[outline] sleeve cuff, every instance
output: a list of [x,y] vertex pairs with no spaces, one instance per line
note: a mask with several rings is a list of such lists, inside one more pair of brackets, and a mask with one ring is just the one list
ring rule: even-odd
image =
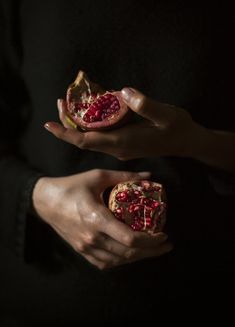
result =
[[25,250],[26,222],[27,218],[32,202],[32,194],[34,186],[39,178],[45,176],[45,174],[40,173],[35,169],[31,168],[17,157],[13,156],[11,156],[0,159],[0,210],[1,214],[0,225],[0,242],[1,246],[8,248],[19,257],[23,258]]
[[[17,209],[16,222],[16,234],[14,247],[14,251],[17,256],[21,258],[25,258],[26,251],[25,247],[26,235],[26,225],[27,217],[32,207],[32,193],[35,185],[39,178],[43,177],[44,175],[39,173],[31,172],[31,173],[28,177],[27,181],[25,185],[22,189],[22,191],[19,198],[19,204]],[[30,218],[35,218],[30,215]]]

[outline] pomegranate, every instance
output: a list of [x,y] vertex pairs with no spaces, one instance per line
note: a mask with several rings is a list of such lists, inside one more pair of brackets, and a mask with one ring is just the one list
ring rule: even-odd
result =
[[109,208],[113,213],[117,219],[127,224],[135,231],[143,231],[152,234],[163,230],[166,219],[166,196],[162,185],[158,183],[146,180],[139,181],[128,181],[124,183],[120,183],[115,186],[111,192],[109,198]]
[[127,115],[130,111],[127,106],[122,100],[120,91],[105,91],[98,85],[90,81],[83,71],[79,71],[76,80],[68,87],[67,94],[67,99],[68,118],[83,130],[93,130],[110,129],[115,127],[126,121]]

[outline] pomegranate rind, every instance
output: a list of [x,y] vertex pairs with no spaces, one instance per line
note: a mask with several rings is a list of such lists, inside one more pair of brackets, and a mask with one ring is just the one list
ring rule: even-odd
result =
[[[67,103],[67,117],[83,130],[97,130],[110,129],[115,128],[125,123],[129,119],[130,111],[129,109],[122,99],[120,91],[105,91],[97,84],[90,81],[87,76],[83,71],[80,71],[77,76],[74,82],[68,87],[66,99]],[[74,110],[77,103],[85,103],[90,100],[93,101],[100,96],[104,95],[107,94],[111,94],[115,96],[118,100],[120,107],[118,111],[113,113],[103,120],[102,121],[88,122],[84,121],[82,117],[81,112],[77,113]]]
[[105,90],[104,90],[97,84],[89,80],[88,76],[84,72],[80,70],[74,82],[70,84],[67,90],[67,92],[66,99],[68,103],[75,101],[84,101],[89,97],[91,92],[97,95],[101,95],[105,93]]
[[[112,211],[116,218],[125,223],[135,230],[133,227],[133,215],[129,213],[130,207],[133,203],[132,201],[128,202],[121,202],[117,200],[117,194],[120,194],[120,192],[127,192],[129,191],[132,195],[133,190],[141,192],[140,199],[148,199],[151,201],[158,202],[159,206],[154,210],[152,212],[151,222],[151,226],[147,226],[145,223],[139,231],[146,232],[150,234],[154,234],[163,230],[166,222],[166,194],[162,184],[156,182],[148,181],[142,180],[144,181],[128,181],[124,183],[120,183],[115,186],[110,193],[108,207]],[[119,219],[116,215],[116,210],[121,208],[122,212],[122,219]],[[149,186],[150,190],[155,190],[150,192],[143,187],[144,183]],[[139,201],[134,204],[139,206]],[[144,213],[147,206],[144,205]],[[143,203],[142,206],[142,211],[143,209]]]
[[65,119],[67,123],[68,125],[69,123],[69,126],[75,129],[77,128],[77,126],[73,121],[68,115],[65,115]]

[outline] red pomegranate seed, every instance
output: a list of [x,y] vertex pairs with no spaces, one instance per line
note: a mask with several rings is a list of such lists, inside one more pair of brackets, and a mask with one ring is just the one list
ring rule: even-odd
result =
[[141,207],[140,205],[135,204],[131,204],[128,209],[128,210],[130,213],[134,213],[140,211]]
[[133,222],[135,223],[131,224],[131,228],[136,231],[141,231],[143,227],[143,225],[142,224],[138,222]]
[[[164,202],[155,199],[161,199],[161,194],[156,191],[156,187],[153,182],[142,181],[140,182],[133,182],[131,185],[131,182],[124,183],[123,187],[119,187],[119,192],[115,194],[116,201],[119,201],[118,207],[119,206],[123,208],[122,216],[122,220],[129,225],[132,229],[136,231],[153,232],[157,231],[162,230],[162,226],[164,226],[165,214]],[[137,186],[142,183],[144,186]],[[163,194],[162,199],[165,199]],[[163,219],[160,218],[162,215]],[[146,192],[146,187],[148,189]]]
[[123,208],[119,207],[121,208],[117,208],[114,213],[115,216],[119,219],[123,220]]
[[151,207],[154,209],[158,208],[160,204],[158,201],[153,200],[152,204],[151,202]]
[[127,192],[118,192],[116,195],[116,200],[120,202],[127,202],[129,200],[129,196],[128,196]]
[[134,195],[137,199],[138,198],[140,197],[142,193],[140,191],[136,190],[134,191]]
[[151,199],[147,198],[142,198],[141,200],[141,204],[148,205],[148,206],[151,205],[152,202]]
[[121,97],[121,92],[117,90],[106,91],[97,84],[90,81],[87,75],[83,71],[79,71],[75,81],[71,84],[69,86],[66,93],[66,97],[68,116],[73,122],[83,130],[95,130],[112,129],[127,122],[130,117],[131,112]]
[[145,210],[144,208],[145,212],[145,214],[149,214],[153,211],[152,207],[145,206]]
[[[90,122],[101,121],[120,109],[120,105],[118,100],[117,97],[109,93],[108,94],[102,95],[95,99],[93,103],[91,104],[82,119],[86,122]],[[87,104],[86,102],[86,107],[83,108],[87,108]]]
[[152,227],[152,221],[151,217],[146,217],[145,220],[146,226],[150,227],[151,225]]

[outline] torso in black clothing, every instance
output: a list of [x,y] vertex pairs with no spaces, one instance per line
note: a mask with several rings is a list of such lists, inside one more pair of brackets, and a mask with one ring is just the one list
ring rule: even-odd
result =
[[[108,89],[119,89],[127,84],[137,88],[154,98],[186,108],[198,122],[213,128],[230,128],[229,116],[224,118],[225,113],[230,116],[230,110],[224,110],[224,104],[233,103],[228,86],[234,68],[229,66],[232,56],[229,48],[230,22],[225,20],[220,26],[214,24],[217,20],[216,7],[209,12],[202,6],[189,3],[161,1],[126,1],[121,3],[113,1],[37,1],[23,0],[19,7],[19,27],[14,37],[17,38],[17,53],[20,59],[20,73],[29,97],[29,102],[26,109],[30,114],[27,131],[22,136],[21,151],[30,163],[45,174],[56,176],[65,175],[95,168],[103,168],[133,170],[149,170],[153,172],[153,178],[164,182],[169,190],[171,207],[167,229],[174,239],[209,239],[220,233],[218,229],[213,225],[213,236],[210,228],[212,219],[210,215],[214,199],[209,186],[204,179],[204,168],[190,160],[181,161],[176,159],[144,159],[121,162],[107,155],[80,150],[56,139],[42,129],[46,121],[57,120],[56,99],[65,96],[65,90],[80,68],[85,70],[91,78]],[[190,283],[183,280],[193,278],[191,274],[196,260],[200,266],[206,262],[205,258],[201,259],[202,246],[197,243],[198,255],[193,244],[193,260],[180,242],[179,249],[164,258],[148,260],[105,273],[100,273],[67,249],[44,225],[42,234],[36,242],[43,242],[44,236],[47,241],[44,250],[37,244],[33,245],[41,255],[41,270],[35,268],[26,268],[26,275],[33,276],[29,282],[36,295],[30,291],[26,292],[28,297],[33,296],[43,297],[41,287],[46,289],[48,307],[54,300],[60,311],[61,318],[75,315],[77,302],[78,315],[93,311],[97,303],[99,310],[112,317],[126,310],[125,301],[133,301],[131,294],[148,294],[153,292],[167,298],[187,294]],[[59,262],[63,262],[63,255],[76,264],[72,267],[63,268],[50,264],[47,272],[44,260],[50,243],[52,252],[59,246]],[[197,203],[209,202],[204,214]],[[22,294],[21,288],[16,286],[18,297]],[[134,291],[137,284],[141,287],[139,292]],[[36,297],[32,300],[36,307],[37,302]],[[129,307],[138,307],[138,302]],[[181,270],[181,276],[175,272]],[[83,313],[78,311],[81,305]],[[226,87],[223,81],[227,78]]]
[[[42,131],[42,126],[45,121],[57,119],[57,112],[55,106],[55,98],[64,97],[67,86],[74,78],[78,70],[82,68],[95,80],[108,89],[119,89],[125,85],[131,85],[162,101],[182,106],[193,111],[196,103],[200,102],[201,98],[206,92],[208,53],[209,44],[206,40],[208,33],[207,22],[204,13],[194,8],[174,5],[166,5],[162,2],[150,1],[147,7],[143,2],[126,1],[124,6],[107,1],[98,5],[93,1],[78,2],[80,1],[60,2],[49,1],[43,5],[39,2],[23,1],[21,12],[22,44],[23,61],[22,74],[31,97],[32,115],[28,133],[24,139],[25,151],[35,165],[53,174],[66,172],[77,171],[78,166],[87,169],[97,166],[103,165],[104,157],[95,154],[80,152],[52,138]],[[113,168],[120,166],[118,162],[106,157],[104,162]],[[205,109],[203,103],[195,110],[200,112],[200,117],[204,120]],[[45,155],[44,143],[46,143],[49,157]]]

